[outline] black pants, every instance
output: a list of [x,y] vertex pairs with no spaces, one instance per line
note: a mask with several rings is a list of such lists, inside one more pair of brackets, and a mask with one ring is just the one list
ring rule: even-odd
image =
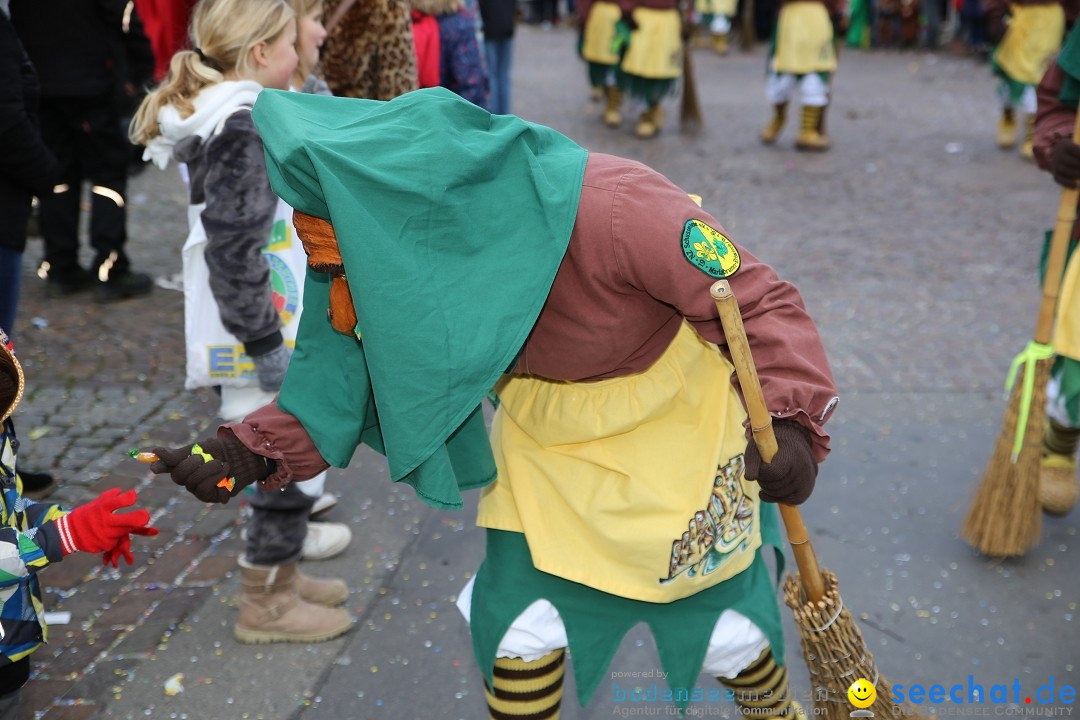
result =
[[95,252],[94,269],[111,259],[112,274],[126,272],[129,263],[123,251],[126,240],[126,197],[127,162],[131,146],[121,127],[115,95],[110,92],[96,97],[42,98],[39,113],[43,140],[59,160],[59,169],[55,190],[39,198],[41,231],[45,242],[45,259],[50,265],[49,277],[62,281],[78,273],[78,232],[82,183],[87,180],[91,185],[91,215],[89,227],[90,242]]

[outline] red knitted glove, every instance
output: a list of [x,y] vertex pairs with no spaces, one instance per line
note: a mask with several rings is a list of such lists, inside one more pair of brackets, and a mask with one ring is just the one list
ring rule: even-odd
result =
[[123,556],[130,564],[133,560],[130,551],[130,534],[153,536],[158,534],[158,529],[148,525],[150,518],[149,512],[143,509],[121,514],[115,512],[120,509],[133,506],[138,498],[134,490],[122,492],[117,488],[110,488],[93,500],[76,508],[56,521],[64,554],[80,551],[97,553],[102,551],[104,562],[118,565],[119,557]]
[[130,566],[134,564],[134,559],[131,548],[130,536],[124,536],[113,549],[107,550],[103,553],[103,565],[111,565],[115,568],[119,568],[119,561],[122,556]]

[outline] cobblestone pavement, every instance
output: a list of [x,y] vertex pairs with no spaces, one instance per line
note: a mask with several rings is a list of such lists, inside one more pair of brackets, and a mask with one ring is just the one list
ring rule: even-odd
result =
[[[833,424],[835,450],[805,511],[818,551],[837,572],[883,670],[896,682],[1006,682],[1076,684],[1077,604],[1076,515],[1046,521],[1041,545],[1019,561],[989,563],[957,540],[957,531],[1005,410],[999,393],[1009,361],[1033,330],[1039,295],[1034,280],[1041,234],[1053,221],[1058,195],[1047,175],[994,146],[995,86],[986,65],[946,55],[844,52],[828,119],[835,149],[816,156],[793,151],[797,113],[775,148],[762,148],[755,139],[770,110],[763,96],[765,49],[719,58],[701,49],[694,57],[707,128],[695,138],[677,133],[677,99],[667,102],[668,126],[656,140],[641,143],[632,136],[633,108],[618,131],[602,127],[569,31],[525,27],[515,42],[514,108],[524,118],[551,125],[591,149],[639,158],[699,195],[734,237],[798,284],[822,331],[843,397]],[[51,468],[65,481],[57,499],[75,503],[108,486],[137,487],[163,533],[151,542],[137,542],[137,565],[119,572],[100,569],[96,557],[73,556],[44,575],[50,610],[71,612],[71,622],[54,626],[26,694],[25,717],[56,718],[482,718],[484,705],[465,627],[451,603],[482,555],[482,535],[471,530],[472,512],[435,513],[387,481],[382,459],[362,449],[348,470],[331,472],[330,488],[343,497],[332,518],[352,523],[358,536],[345,554],[314,569],[348,579],[357,626],[346,638],[315,646],[242,647],[231,640],[238,504],[208,509],[124,456],[130,447],[189,442],[213,426],[216,401],[210,392],[183,390],[182,294],[160,286],[149,299],[99,306],[86,297],[48,299],[31,269],[41,246],[31,243],[17,337],[29,390],[17,417],[27,469]],[[132,180],[129,201],[132,262],[167,286],[176,282],[185,230],[183,186],[175,174],[151,169]],[[638,629],[625,642],[612,669],[649,670],[657,663],[650,637]],[[587,709],[567,697],[564,719],[618,716],[608,681]],[[786,655],[797,687],[809,686],[790,623]],[[163,685],[180,674],[186,691],[168,697]],[[731,713],[708,704],[694,708],[699,716]]]

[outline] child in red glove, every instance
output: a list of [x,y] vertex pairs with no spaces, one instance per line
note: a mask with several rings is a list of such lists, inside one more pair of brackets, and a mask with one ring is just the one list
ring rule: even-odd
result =
[[21,397],[24,383],[22,371],[4,331],[0,329],[0,520],[0,546],[8,548],[0,553],[0,720],[13,720],[17,717],[20,691],[30,674],[29,656],[47,639],[47,628],[41,616],[42,608],[41,592],[36,573],[75,551],[103,553],[103,562],[118,567],[121,556],[132,564],[130,534],[154,536],[159,530],[149,526],[150,514],[143,509],[119,515],[115,511],[133,505],[137,498],[134,490],[109,489],[97,498],[68,512],[55,503],[39,503],[23,498],[15,466],[18,443],[10,416]]

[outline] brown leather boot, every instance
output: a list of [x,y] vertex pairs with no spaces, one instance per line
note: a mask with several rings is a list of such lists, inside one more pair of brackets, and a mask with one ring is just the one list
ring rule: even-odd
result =
[[340,636],[352,628],[352,620],[346,610],[339,608],[330,608],[308,602],[301,598],[298,591],[298,568],[296,562],[273,566],[252,566],[240,558],[243,589],[239,597],[239,616],[234,629],[234,636],[240,643],[259,644],[279,642],[322,642]]
[[823,151],[829,149],[831,144],[827,136],[823,134],[824,106],[803,106],[801,110],[801,129],[796,141],[796,149],[807,151]]
[[298,569],[296,585],[299,596],[304,601],[327,607],[338,607],[347,600],[349,593],[348,587],[344,580],[336,578],[317,578],[309,576]]
[[774,106],[774,115],[771,121],[762,131],[760,135],[761,140],[764,144],[769,145],[773,144],[778,138],[782,130],[786,119],[787,103],[781,103]]

